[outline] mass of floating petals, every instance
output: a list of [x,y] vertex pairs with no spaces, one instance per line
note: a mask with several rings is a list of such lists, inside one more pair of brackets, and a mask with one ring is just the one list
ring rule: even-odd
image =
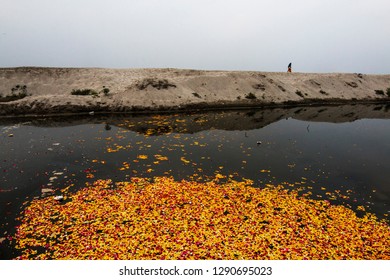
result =
[[64,195],[64,201],[56,201],[51,197],[33,200],[25,210],[16,234],[16,243],[21,252],[19,259],[189,259],[329,259],[390,259],[390,229],[387,223],[370,214],[360,218],[351,210],[343,206],[332,205],[329,201],[315,200],[300,196],[295,191],[288,191],[282,187],[267,186],[263,189],[254,188],[251,180],[221,182],[219,177],[207,182],[177,181],[164,176],[152,179],[132,178],[131,181],[114,184],[109,180],[99,180],[73,194]]

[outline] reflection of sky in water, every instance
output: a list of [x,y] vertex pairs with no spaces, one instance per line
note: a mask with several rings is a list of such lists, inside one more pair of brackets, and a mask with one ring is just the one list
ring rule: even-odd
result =
[[[281,120],[259,129],[243,131],[208,130],[192,133],[171,133],[158,136],[146,136],[123,127],[112,126],[108,127],[104,124],[91,124],[61,127],[39,127],[24,125],[17,127],[1,127],[1,148],[0,152],[1,164],[0,185],[1,219],[2,232],[7,231],[15,215],[20,212],[20,206],[24,201],[41,195],[41,188],[60,189],[72,184],[79,188],[94,180],[111,178],[115,181],[125,180],[132,176],[172,176],[177,179],[188,179],[211,176],[218,172],[224,175],[234,175],[234,179],[250,178],[259,186],[269,183],[276,184],[285,182],[292,183],[297,187],[301,184],[312,187],[313,197],[320,196],[326,199],[326,192],[339,191],[343,194],[348,194],[348,199],[339,199],[339,203],[348,204],[355,209],[357,205],[364,205],[368,210],[376,213],[381,217],[390,211],[389,203],[390,191],[388,184],[390,171],[390,120],[372,120],[364,119],[349,123],[335,124],[331,123],[300,121],[289,118]],[[155,155],[159,155],[169,158],[164,160]],[[147,159],[137,158],[141,155],[146,155]]]

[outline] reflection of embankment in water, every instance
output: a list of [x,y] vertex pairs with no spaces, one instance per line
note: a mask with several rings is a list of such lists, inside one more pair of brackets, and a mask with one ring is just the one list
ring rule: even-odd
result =
[[31,119],[19,118],[6,118],[0,119],[0,125],[13,125],[18,122],[25,125],[48,127],[61,127],[88,124],[105,124],[108,131],[112,126],[116,126],[143,134],[155,135],[159,135],[172,132],[179,133],[195,133],[201,131],[213,129],[226,130],[230,131],[237,130],[246,130],[259,129],[282,119],[292,118],[305,121],[338,123],[347,122],[351,122],[360,119],[390,119],[390,104],[381,105],[376,104],[366,105],[358,104],[354,105],[302,107],[234,110],[206,112],[201,112],[197,111],[189,113],[161,114],[107,114],[85,115],[39,117]]

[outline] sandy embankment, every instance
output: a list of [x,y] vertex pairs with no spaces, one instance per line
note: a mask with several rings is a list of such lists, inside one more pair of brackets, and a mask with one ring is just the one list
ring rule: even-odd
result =
[[[107,69],[85,68],[49,68],[24,67],[20,68],[0,68],[0,116],[7,116],[29,114],[61,114],[87,112],[126,112],[149,111],[169,111],[191,109],[242,107],[257,107],[316,104],[377,103],[390,102],[390,75],[340,74],[290,73],[252,72],[240,71],[208,71],[169,69]],[[72,95],[72,90],[89,89],[98,95]]]

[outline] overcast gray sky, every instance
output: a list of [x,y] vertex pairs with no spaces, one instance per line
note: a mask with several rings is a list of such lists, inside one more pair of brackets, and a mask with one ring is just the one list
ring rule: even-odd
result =
[[390,73],[390,0],[166,0],[0,0],[0,67],[31,66],[135,68],[180,68],[232,70],[285,71],[289,62],[293,62],[293,71],[306,72],[339,72]]

